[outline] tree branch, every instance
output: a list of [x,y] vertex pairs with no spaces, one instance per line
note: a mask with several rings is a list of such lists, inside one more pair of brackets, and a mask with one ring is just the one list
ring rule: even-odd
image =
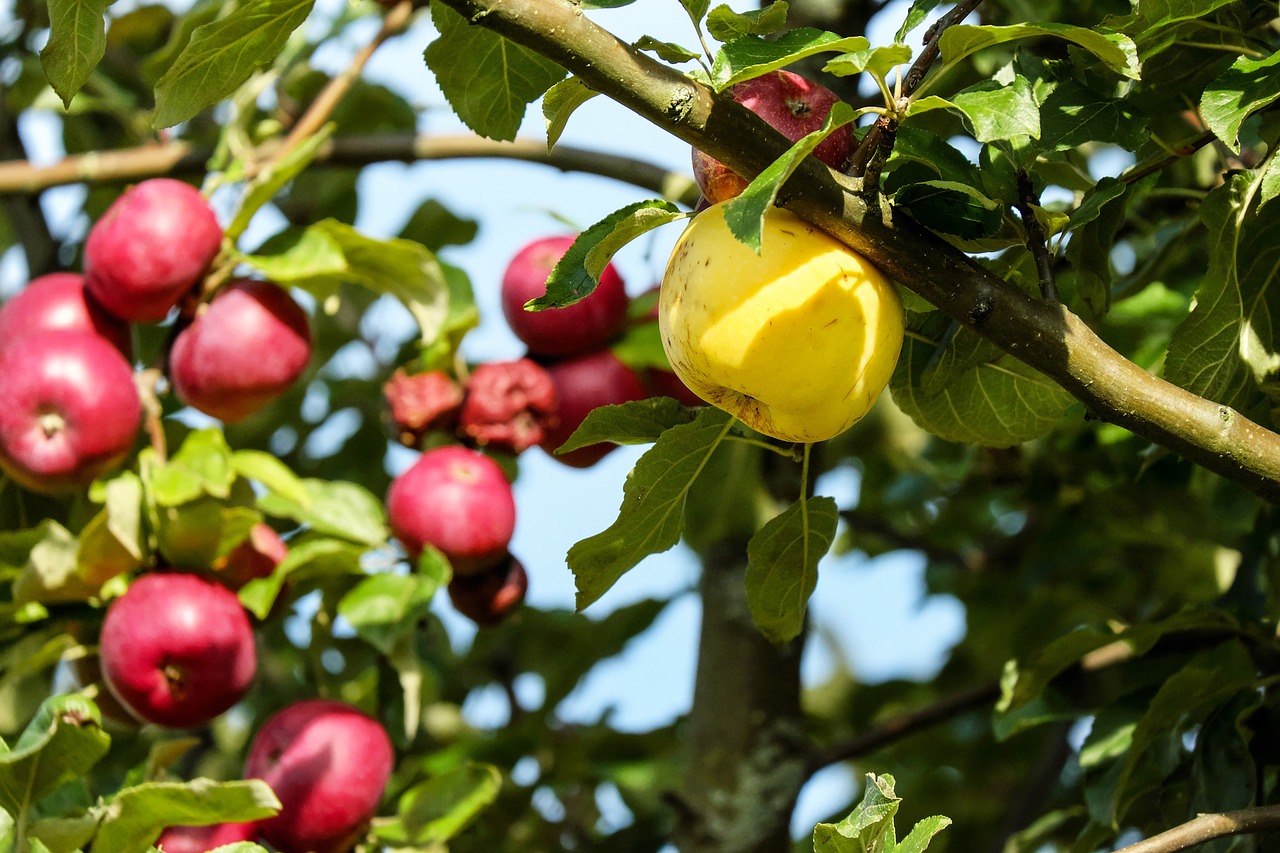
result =
[[[1272,501],[1280,501],[1280,436],[1243,417],[1240,413],[1160,379],[1117,353],[1066,307],[1031,298],[895,210],[883,198],[864,194],[861,182],[833,172],[814,158],[807,158],[780,194],[785,206],[853,248],[906,287],[1061,385],[1097,416],[1170,449]],[[626,44],[587,18],[578,5],[562,0],[441,0],[477,24],[502,34],[561,64],[584,82],[747,177],[756,176],[789,148],[786,140],[753,113]]]
[[[337,166],[362,166],[379,162],[407,162],[479,158],[503,158],[543,164],[560,170],[587,173],[624,182],[691,205],[696,201],[697,187],[687,174],[672,172],[642,160],[560,144],[550,153],[542,140],[518,139],[512,142],[496,142],[469,135],[435,135],[387,134],[364,136],[346,136],[330,140],[319,148],[315,164]],[[72,156],[46,166],[37,166],[25,161],[0,162],[0,197],[41,191],[47,188],[85,182],[97,184],[130,183],[157,176],[203,175],[207,170],[207,161],[214,153],[212,148],[197,148],[180,141],[165,144]],[[255,150],[255,159],[266,160],[280,150],[281,140],[264,143]]]
[[1222,813],[1202,814],[1188,822],[1140,842],[1120,849],[1115,853],[1171,853],[1188,849],[1212,840],[1239,835],[1280,831],[1280,805],[1270,805],[1255,808]]
[[1044,231],[1034,211],[1033,207],[1039,204],[1039,199],[1032,186],[1030,178],[1025,170],[1019,169],[1017,173],[1017,185],[1019,196],[1016,206],[1027,234],[1027,243],[1036,265],[1042,298],[1055,303],[1059,300],[1058,292],[1052,269],[1052,260],[1049,254]]

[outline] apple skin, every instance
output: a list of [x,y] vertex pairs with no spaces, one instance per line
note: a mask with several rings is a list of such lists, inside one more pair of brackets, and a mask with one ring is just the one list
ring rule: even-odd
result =
[[865,258],[788,211],[773,207],[766,215],[760,256],[736,239],[725,222],[723,202],[696,216],[674,246],[661,289],[659,325],[665,352],[674,371],[699,396],[741,419],[747,426],[787,442],[816,442],[835,437],[863,417],[887,384],[901,351],[904,333],[903,308],[892,283]]
[[546,357],[563,356],[595,349],[617,335],[624,328],[629,300],[621,277],[611,263],[604,268],[599,285],[587,297],[569,306],[534,312],[525,310],[524,306],[529,300],[545,295],[547,279],[555,265],[574,242],[575,234],[543,238],[532,242],[521,249],[506,268],[502,282],[502,304],[505,317],[512,330],[533,354]]
[[512,488],[501,467],[482,453],[455,444],[428,450],[405,472],[393,480],[386,500],[389,523],[393,532],[415,560],[425,545],[432,545],[447,557],[456,575],[475,574],[503,559],[514,531],[516,511]]
[[[835,93],[820,84],[789,71],[779,70],[737,84],[729,91],[733,99],[759,115],[773,127],[793,142],[822,127],[832,107],[840,99]],[[746,188],[748,182],[719,161],[694,147],[692,155],[694,177],[706,200],[712,204],[736,197]],[[812,153],[836,171],[843,171],[853,150],[854,136],[850,125],[845,125],[832,132]]]
[[249,536],[227,555],[223,564],[216,567],[215,577],[225,586],[232,590],[238,590],[253,579],[269,577],[288,554],[288,547],[278,533],[267,524],[260,522],[251,528]]
[[94,478],[120,465],[131,451],[141,423],[141,405],[131,369],[118,350],[98,334],[82,331],[54,330],[0,343],[0,468],[25,488],[45,494],[72,491],[88,485]]
[[378,722],[352,706],[329,700],[314,699],[293,703],[273,716],[256,732],[246,759],[244,777],[265,780],[282,804],[280,813],[259,823],[260,834],[282,853],[344,853],[354,845],[375,813],[394,765],[394,751],[388,735]]
[[306,313],[284,289],[268,282],[240,278],[221,289],[191,323],[176,336],[170,355],[169,374],[180,401],[229,424],[243,420],[286,391],[302,375],[311,357],[311,337]]
[[247,615],[234,592],[217,583],[188,572],[156,573],[142,575],[108,608],[100,638],[100,659],[104,678],[113,695],[140,719],[170,727],[182,728],[202,725],[227,710],[248,692],[256,672],[255,637]]
[[518,454],[540,442],[545,435],[548,425],[555,416],[557,401],[554,384],[546,370],[531,359],[524,358],[513,361],[492,362],[476,366],[468,379],[466,395],[460,411],[458,432],[466,441],[495,450]]
[[258,825],[255,821],[246,823],[224,823],[201,826],[174,826],[166,828],[154,843],[155,847],[166,853],[207,853],[219,847],[241,841],[255,841],[258,836]]
[[158,178],[145,180],[129,189],[114,202],[90,230],[83,253],[87,288],[105,309],[121,319],[136,322],[159,322],[201,279],[221,247],[223,233],[215,215],[197,189],[176,179]]
[[602,442],[559,455],[555,452],[583,422],[589,413],[600,406],[619,404],[648,397],[649,393],[638,374],[607,348],[550,363],[545,366],[556,388],[558,400],[557,421],[547,432],[540,446],[555,459],[571,467],[588,468],[617,447],[613,443]]
[[106,311],[87,291],[83,275],[67,272],[55,272],[32,279],[24,289],[5,302],[0,309],[0,341],[9,341],[43,331],[60,330],[92,332],[104,337],[128,360],[132,355],[132,343],[129,325]]
[[524,602],[528,587],[528,576],[523,564],[514,557],[509,556],[504,561],[480,574],[453,578],[446,589],[455,609],[481,627],[492,627],[504,621]]

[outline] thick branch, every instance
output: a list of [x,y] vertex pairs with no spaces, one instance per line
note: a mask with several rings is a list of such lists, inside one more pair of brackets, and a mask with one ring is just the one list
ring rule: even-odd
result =
[[1202,814],[1184,824],[1133,845],[1120,849],[1115,853],[1173,853],[1191,848],[1212,840],[1239,835],[1280,831],[1280,806],[1273,805],[1224,813]]
[[[1124,427],[1246,487],[1271,501],[1280,501],[1280,437],[1230,409],[1153,376],[1115,351],[1066,307],[1032,299],[944,241],[893,210],[883,199],[863,196],[861,183],[836,174],[809,157],[783,191],[785,205],[864,255],[906,287],[1054,380],[1084,403],[1098,417]],[[589,85],[746,176],[756,175],[787,149],[787,141],[754,114],[626,44],[587,18],[578,5],[562,0],[441,0],[472,20],[559,62]]]
[[[583,172],[626,182],[674,200],[696,201],[696,187],[688,175],[668,171],[649,162],[560,144],[550,153],[542,140],[521,139],[511,142],[496,142],[467,135],[436,135],[388,134],[372,136],[346,136],[328,141],[319,150],[315,162],[337,166],[362,166],[378,162],[486,158],[504,158],[544,164],[565,171]],[[182,141],[165,144],[72,156],[46,166],[37,166],[25,161],[0,162],[0,197],[35,192],[52,187],[85,182],[97,184],[128,183],[159,176],[204,175],[213,148],[196,148]],[[254,160],[265,161],[280,149],[280,139],[255,148]]]

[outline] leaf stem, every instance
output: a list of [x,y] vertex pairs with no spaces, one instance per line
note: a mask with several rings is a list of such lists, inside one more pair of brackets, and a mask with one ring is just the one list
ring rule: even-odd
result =
[[744,436],[731,434],[726,436],[726,440],[734,441],[743,444],[758,447],[788,459],[799,460],[797,454],[793,448],[783,448],[769,442]]

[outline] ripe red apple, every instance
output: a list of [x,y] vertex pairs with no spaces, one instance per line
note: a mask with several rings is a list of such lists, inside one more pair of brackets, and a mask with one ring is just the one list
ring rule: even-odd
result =
[[650,391],[650,396],[663,396],[672,397],[685,406],[702,406],[708,404],[689,388],[677,374],[670,370],[657,367],[649,367],[644,374],[644,380]]
[[565,454],[554,453],[582,423],[590,412],[600,406],[618,404],[646,398],[649,394],[638,374],[608,349],[602,349],[548,364],[547,369],[556,388],[559,401],[557,412],[558,422],[548,431],[540,446],[554,458],[573,467],[588,468],[617,447],[612,443],[600,443],[583,447]]
[[547,278],[555,265],[576,239],[574,234],[540,239],[525,246],[512,260],[505,271],[502,283],[502,301],[504,314],[513,332],[534,354],[542,356],[563,356],[596,348],[618,334],[625,325],[628,301],[623,281],[612,264],[606,265],[599,284],[587,297],[570,306],[534,312],[525,310],[524,306],[529,300],[545,294]]
[[86,290],[83,275],[67,272],[55,272],[31,280],[24,289],[4,303],[0,310],[0,341],[8,341],[43,331],[62,330],[93,332],[107,339],[128,359],[133,351],[129,325],[107,312]]
[[515,504],[511,486],[500,466],[485,454],[452,444],[429,450],[391,484],[387,498],[387,514],[392,531],[414,558],[429,544],[440,550],[449,560],[456,574],[473,574],[493,565],[505,555],[515,527]]
[[166,828],[153,845],[164,853],[207,853],[219,847],[241,841],[255,841],[258,836],[258,825],[255,821],[246,823],[224,823],[201,826],[175,826]]
[[140,719],[170,727],[189,727],[203,724],[227,710],[246,694],[256,673],[255,638],[247,615],[234,593],[220,584],[189,573],[150,573],[136,579],[124,595],[111,604],[104,619],[100,641],[101,664],[106,683],[115,696]]
[[170,353],[169,371],[176,393],[183,402],[227,423],[244,419],[287,390],[300,377],[311,357],[311,340],[306,313],[284,289],[268,282],[240,279],[225,286],[176,337]]
[[233,590],[238,590],[251,580],[270,576],[287,555],[288,549],[283,539],[266,523],[258,523],[251,528],[249,536],[228,554],[224,563],[216,570],[216,577],[224,585]]
[[544,368],[531,360],[526,358],[513,361],[492,362],[477,366],[469,377],[466,395],[459,418],[459,435],[480,446],[518,454],[541,441],[550,422],[554,419],[557,402],[554,384]]
[[220,249],[223,233],[215,215],[197,189],[176,179],[154,178],[135,185],[118,198],[90,230],[85,246],[84,261],[87,288],[105,309],[121,319],[139,322],[161,321],[180,298],[198,283]]
[[337,701],[313,699],[294,703],[271,717],[255,735],[246,760],[244,777],[265,780],[282,804],[280,813],[259,823],[260,834],[282,853],[346,853],[361,836],[377,809],[394,764],[394,750],[381,724],[355,708]]
[[[730,91],[733,99],[762,117],[773,127],[793,142],[821,128],[838,96],[828,88],[789,71],[780,70],[736,84]],[[744,190],[748,182],[719,161],[695,148],[692,152],[694,177],[706,200],[712,204],[733,198]],[[843,171],[852,152],[854,141],[851,125],[845,125],[831,133],[813,152],[817,157],[837,171]]]
[[510,615],[524,602],[528,586],[527,572],[522,564],[515,557],[509,556],[504,561],[476,575],[453,577],[447,588],[450,599],[456,610],[482,627],[488,627],[498,624]]
[[45,493],[73,490],[88,485],[94,478],[118,466],[131,451],[141,422],[141,406],[131,367],[106,339],[91,332],[53,330],[0,343],[0,469],[26,488]]

